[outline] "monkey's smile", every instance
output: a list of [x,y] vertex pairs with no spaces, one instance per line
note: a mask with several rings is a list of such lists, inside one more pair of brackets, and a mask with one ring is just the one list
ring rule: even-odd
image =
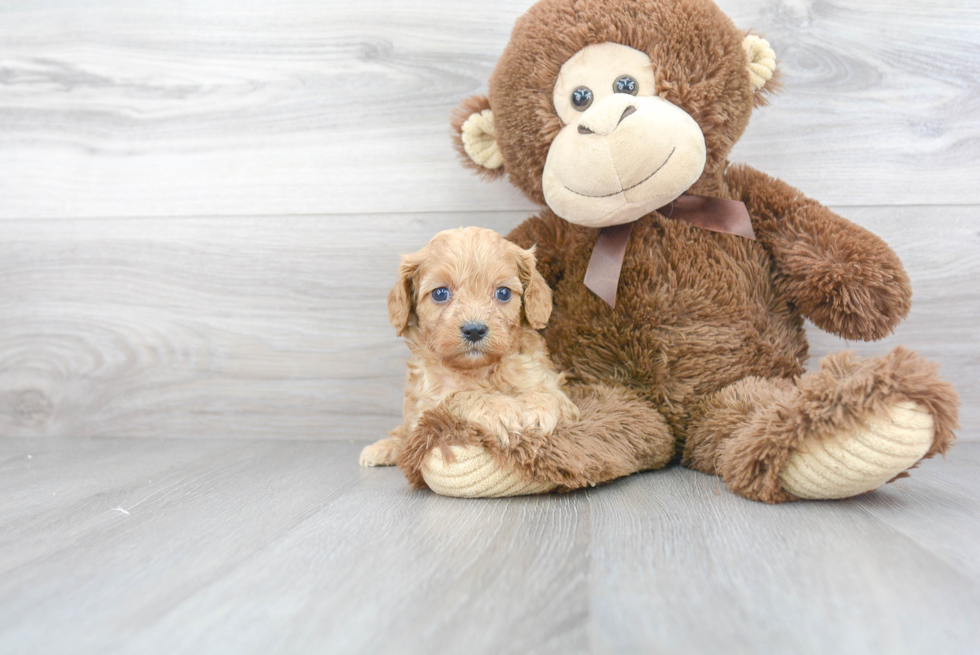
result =
[[592,198],[603,198],[610,197],[624,193],[637,187],[644,183],[656,175],[669,161],[676,150],[675,146],[668,155],[664,162],[649,175],[644,179],[629,187],[612,193],[600,195],[592,195],[576,191],[564,185],[565,189],[577,195]]

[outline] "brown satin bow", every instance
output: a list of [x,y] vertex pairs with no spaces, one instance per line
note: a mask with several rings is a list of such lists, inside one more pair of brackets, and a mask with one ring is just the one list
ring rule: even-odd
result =
[[[684,194],[659,210],[665,217],[686,222],[697,227],[711,231],[736,235],[755,240],[755,236],[749,215],[744,203],[739,201],[688,194]],[[635,222],[602,228],[594,247],[584,279],[585,286],[614,308],[626,247]]]

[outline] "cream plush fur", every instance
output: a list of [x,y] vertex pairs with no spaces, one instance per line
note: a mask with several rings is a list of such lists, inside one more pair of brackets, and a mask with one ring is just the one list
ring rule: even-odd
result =
[[891,480],[920,460],[932,445],[934,430],[933,417],[923,406],[910,401],[897,401],[883,415],[870,417],[861,428],[810,443],[790,456],[781,474],[783,488],[799,498],[812,499],[846,498],[873,490]]
[[[564,125],[553,141],[543,171],[542,186],[546,203],[558,214],[571,222],[589,227],[602,227],[626,223],[666,205],[683,193],[697,181],[705,165],[706,148],[702,132],[692,117],[671,103],[657,96],[655,80],[649,57],[644,53],[620,44],[603,43],[585,47],[564,63],[554,88],[553,103]],[[627,75],[637,84],[635,94],[615,93],[611,81]],[[571,101],[572,94],[579,88],[589,89],[593,101],[582,111],[577,110]]]

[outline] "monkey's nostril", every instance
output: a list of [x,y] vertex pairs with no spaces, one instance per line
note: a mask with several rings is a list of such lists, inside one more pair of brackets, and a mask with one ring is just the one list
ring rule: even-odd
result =
[[482,323],[475,323],[467,322],[461,328],[461,332],[466,340],[474,343],[478,342],[484,338],[488,331],[487,325]]
[[585,134],[585,135],[594,133],[592,130],[585,126],[580,124],[578,127],[578,132],[581,134]]
[[623,121],[627,117],[637,111],[635,107],[631,105],[626,108],[622,114],[617,125]]

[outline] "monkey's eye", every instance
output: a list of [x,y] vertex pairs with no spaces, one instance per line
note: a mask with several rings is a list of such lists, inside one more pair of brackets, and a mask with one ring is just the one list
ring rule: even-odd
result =
[[434,289],[431,293],[431,296],[434,301],[438,303],[442,303],[448,301],[450,297],[450,292],[448,288],[444,287]]
[[584,111],[592,104],[593,98],[593,93],[589,88],[582,86],[573,91],[571,97],[571,101],[574,108],[579,111]]
[[510,289],[506,287],[500,287],[496,289],[495,296],[498,300],[502,302],[506,302],[510,300],[512,296],[512,293]]
[[625,75],[620,77],[614,82],[613,89],[615,93],[626,93],[635,96],[638,90],[638,85],[635,79],[627,75]]

